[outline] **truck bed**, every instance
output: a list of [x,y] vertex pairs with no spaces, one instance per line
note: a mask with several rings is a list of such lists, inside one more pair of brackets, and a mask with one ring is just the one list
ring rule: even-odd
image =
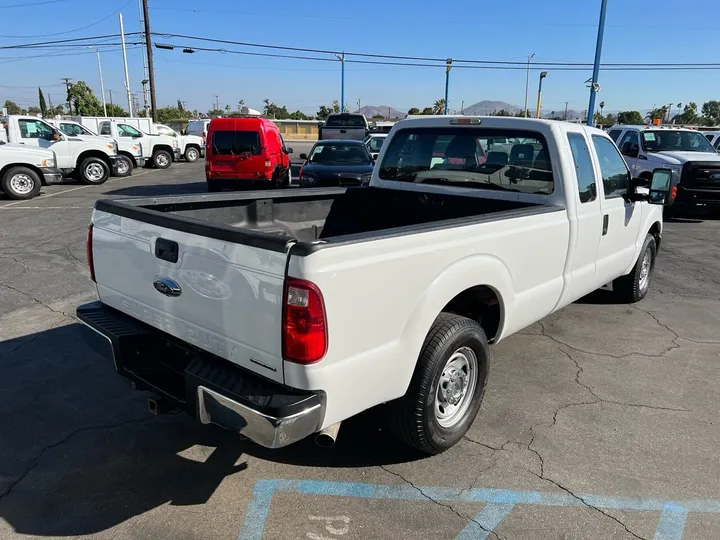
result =
[[151,199],[101,200],[96,203],[96,209],[170,229],[280,252],[286,251],[289,242],[299,243],[292,253],[299,255],[320,245],[368,240],[389,235],[409,234],[439,227],[457,226],[484,220],[506,219],[556,209],[552,206],[505,200],[389,189],[374,187],[231,193],[214,195],[197,195]]

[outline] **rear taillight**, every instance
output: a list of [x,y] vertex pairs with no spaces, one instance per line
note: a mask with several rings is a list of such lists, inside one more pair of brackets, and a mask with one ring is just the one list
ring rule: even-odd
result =
[[670,195],[670,199],[673,200],[676,198],[677,194],[677,186],[673,186],[671,189]]
[[284,291],[283,320],[283,358],[288,361],[300,364],[311,364],[321,360],[326,353],[328,344],[325,308],[321,292],[314,284],[306,281],[288,278],[285,283]]
[[93,233],[93,224],[90,224],[87,231],[86,248],[87,259],[90,273],[91,281],[96,282],[95,274],[94,269],[94,264],[92,247]]

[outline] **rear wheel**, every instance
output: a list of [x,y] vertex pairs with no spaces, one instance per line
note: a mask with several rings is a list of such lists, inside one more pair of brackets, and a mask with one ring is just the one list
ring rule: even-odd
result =
[[157,150],[153,156],[153,167],[160,169],[165,169],[169,168],[172,163],[172,157],[168,151],[162,150]]
[[465,434],[474,421],[481,404],[487,379],[490,354],[486,336],[482,328],[477,322],[465,317],[448,313],[441,313],[433,324],[426,338],[413,376],[405,396],[389,404],[388,426],[403,442],[425,454],[438,454],[455,445]]
[[109,177],[110,173],[110,169],[107,163],[101,159],[96,157],[88,157],[81,163],[79,173],[80,179],[87,184],[103,184]]
[[41,180],[38,174],[34,171],[25,167],[14,167],[7,171],[0,181],[0,187],[11,199],[22,200],[30,199],[38,195],[41,189]]
[[655,260],[657,249],[657,245],[654,236],[648,234],[644,242],[637,261],[633,269],[628,275],[622,276],[613,281],[613,290],[619,300],[629,303],[634,303],[643,299],[648,292],[654,270]]
[[133,170],[133,165],[132,161],[129,157],[121,155],[118,160],[117,170],[116,175],[119,177],[126,177],[131,175]]
[[186,161],[191,163],[197,161],[200,155],[200,153],[196,148],[192,147],[186,149],[184,156]]

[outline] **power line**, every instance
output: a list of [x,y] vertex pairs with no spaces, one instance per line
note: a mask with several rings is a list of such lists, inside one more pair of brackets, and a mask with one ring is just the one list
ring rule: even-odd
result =
[[42,5],[58,3],[65,2],[69,0],[45,0],[43,1],[28,3],[14,4],[10,5],[0,6],[0,9],[17,8],[23,8],[34,7],[38,5]]
[[[38,46],[57,44],[68,44],[74,42],[83,42],[91,40],[96,40],[112,38],[120,38],[120,34],[107,34],[105,35],[84,37],[63,39],[61,40],[45,41],[33,43],[28,43],[0,46],[0,49],[9,49],[30,48]],[[124,35],[137,35],[141,32],[133,32],[131,33],[127,33]],[[85,42],[83,45],[87,45]]]

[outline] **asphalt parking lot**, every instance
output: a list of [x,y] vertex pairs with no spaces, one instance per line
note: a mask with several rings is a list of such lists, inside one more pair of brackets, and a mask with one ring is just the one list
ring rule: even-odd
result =
[[[489,386],[479,415],[467,437],[446,454],[417,460],[382,429],[382,408],[343,423],[335,449],[316,448],[310,440],[275,452],[262,449],[219,429],[200,425],[184,415],[149,416],[146,393],[133,392],[86,340],[96,339],[74,319],[75,306],[94,297],[85,260],[85,234],[93,202],[99,198],[205,192],[203,163],[179,163],[164,171],[138,170],[131,178],[113,179],[102,186],[66,185],[46,187],[36,200],[17,202],[0,196],[0,538],[56,537],[186,539],[483,539],[720,539],[720,466],[717,449],[720,436],[720,222],[701,216],[668,222],[650,294],[638,305],[618,305],[607,291],[599,291],[494,346]],[[289,143],[297,153],[307,151],[307,143]]]

